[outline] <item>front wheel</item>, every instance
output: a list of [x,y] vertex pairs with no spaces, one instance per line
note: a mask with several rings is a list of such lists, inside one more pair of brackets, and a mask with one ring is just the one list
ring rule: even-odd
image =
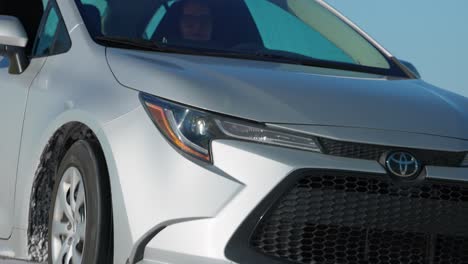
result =
[[110,195],[110,189],[105,161],[102,153],[96,143],[80,140],[73,144],[67,152],[60,164],[55,182],[52,198],[52,205],[49,217],[49,264],[93,264],[112,263],[112,215]]

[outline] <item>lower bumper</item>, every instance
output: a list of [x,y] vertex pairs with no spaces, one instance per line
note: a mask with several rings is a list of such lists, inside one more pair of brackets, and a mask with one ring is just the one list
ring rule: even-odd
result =
[[385,173],[384,169],[376,162],[370,161],[341,158],[314,153],[235,141],[219,141],[213,143],[214,165],[224,173],[224,177],[228,177],[237,182],[242,186],[241,190],[229,200],[216,216],[204,219],[183,222],[168,226],[150,241],[146,246],[144,260],[156,263],[211,263],[215,264],[234,263],[226,257],[225,250],[229,241],[241,224],[264,199],[274,189],[292,172],[304,168],[352,170],[350,171],[366,171],[370,173]]
[[[364,245],[362,249],[364,255],[369,245],[366,235],[381,239],[380,249],[393,246],[387,240],[394,239],[393,251],[375,253],[369,252],[370,256],[379,256],[397,261],[405,261],[405,254],[416,263],[425,263],[426,258],[433,258],[437,247],[437,238],[431,237],[430,230],[453,232],[468,231],[458,222],[468,220],[468,208],[465,204],[452,209],[453,204],[442,207],[451,200],[456,203],[468,201],[468,188],[464,189],[452,184],[458,194],[453,194],[451,198],[444,197],[444,188],[437,186],[424,192],[424,188],[404,186],[396,190],[388,185],[391,181],[385,171],[377,162],[349,159],[291,150],[274,151],[267,146],[258,146],[246,143],[224,141],[214,143],[214,152],[226,157],[229,153],[232,159],[215,160],[215,165],[242,182],[243,188],[223,209],[216,217],[185,222],[169,226],[148,243],[145,254],[145,262],[155,259],[153,263],[183,263],[218,264],[237,263],[291,263],[307,256],[308,253],[297,253],[302,250],[312,252],[312,246],[330,252],[333,247],[337,247],[338,251],[318,257],[315,261],[335,259],[348,253],[359,252],[360,248],[352,248],[339,252],[348,245],[339,245],[339,240]],[[264,229],[273,228],[276,234],[263,234],[257,249],[251,239],[254,230],[261,225],[260,219],[271,217],[263,214],[299,180],[298,173],[305,170],[310,171],[341,172],[350,177],[360,175],[385,179],[381,182],[366,183],[352,182],[349,186],[356,185],[352,191],[358,194],[348,195],[336,192],[341,188],[323,194],[314,205],[306,199],[302,199],[302,212],[297,212],[295,208],[285,209],[284,214],[298,213],[303,219],[287,219],[293,221],[316,221],[318,225],[345,226],[345,232],[338,228],[327,235],[315,237],[311,234],[305,235],[317,240],[312,242],[296,235],[309,227],[304,222],[302,226],[294,231],[294,225],[272,226],[272,223],[265,223]],[[453,181],[456,175],[464,175],[468,172],[467,168],[454,168],[428,167],[425,172],[431,182],[441,181],[433,178],[443,175],[447,176],[443,181]],[[347,226],[359,225],[374,227],[370,232],[360,230],[346,230]],[[381,194],[368,194],[366,190],[359,190],[363,188],[381,188]],[[366,256],[363,263],[384,263]],[[395,232],[391,234],[378,228],[391,230],[408,229],[403,232]],[[287,252],[287,247],[294,244],[302,249],[291,249]],[[282,201],[301,203],[297,193],[292,196],[299,201]],[[411,200],[411,195],[420,195],[419,200]],[[313,210],[326,217],[314,217]],[[290,152],[287,155],[276,156],[283,151]],[[424,201],[432,194],[433,201]],[[277,242],[268,242],[269,235]],[[456,222],[446,226],[451,218]],[[405,242],[410,243],[402,248],[401,243]],[[454,254],[464,255],[463,249],[459,252]],[[269,255],[265,253],[269,250],[275,252]],[[357,233],[365,237],[353,237]],[[311,194],[309,190],[301,195]],[[290,258],[281,258],[289,254]],[[421,261],[417,262],[416,254]],[[421,239],[415,240],[421,234]],[[277,247],[272,250],[269,246]],[[301,241],[294,241],[295,237]],[[424,252],[413,253],[419,250]]]

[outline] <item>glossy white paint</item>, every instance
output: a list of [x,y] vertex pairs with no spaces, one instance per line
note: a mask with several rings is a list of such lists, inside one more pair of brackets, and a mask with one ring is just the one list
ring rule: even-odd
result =
[[[2,168],[0,175],[0,238],[8,238],[11,234],[13,223],[15,186],[19,152],[21,144],[22,130],[25,110],[30,86],[42,66],[44,59],[33,60],[27,70],[22,75],[12,75],[8,73],[8,63],[0,63],[0,110],[1,130],[2,139],[0,142],[0,168]],[[0,61],[7,60],[5,57],[0,57]]]

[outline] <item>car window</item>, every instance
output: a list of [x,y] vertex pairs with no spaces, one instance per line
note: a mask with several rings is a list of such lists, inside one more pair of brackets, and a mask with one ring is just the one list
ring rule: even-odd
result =
[[266,48],[274,50],[282,50],[297,53],[319,59],[330,60],[349,63],[356,63],[345,53],[331,42],[325,38],[318,32],[291,13],[280,7],[273,2],[260,0],[245,0],[259,31],[264,44]]
[[34,57],[38,57],[55,55],[67,52],[71,46],[71,41],[67,30],[64,22],[54,1],[51,1],[49,4],[43,19],[37,39],[35,45],[33,55]]
[[101,45],[123,47],[122,43],[114,43],[117,39],[136,43],[128,46],[133,49],[145,42],[150,48],[155,48],[152,43],[172,49],[182,50],[209,56],[241,57],[245,59],[271,60],[276,62],[300,64],[397,76],[406,76],[396,64],[381,50],[338,16],[329,10],[318,0],[153,0],[129,1],[125,0],[75,0],[90,35]]
[[94,6],[98,10],[102,17],[104,15],[107,9],[108,3],[107,5],[107,0],[82,0],[79,2],[83,5],[89,5]]
[[167,13],[167,9],[171,7],[175,0],[166,3],[166,5],[161,5],[157,10],[147,26],[144,33],[143,38],[146,39],[152,39],[153,36],[157,28],[161,21]]

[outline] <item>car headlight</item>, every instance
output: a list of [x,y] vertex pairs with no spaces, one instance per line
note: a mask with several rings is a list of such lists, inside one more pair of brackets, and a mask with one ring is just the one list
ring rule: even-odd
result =
[[140,97],[144,106],[153,121],[162,134],[176,147],[185,153],[208,162],[212,161],[210,144],[213,140],[220,139],[234,139],[298,149],[309,151],[320,152],[320,148],[316,139],[312,136],[276,129],[269,128],[262,124],[258,123],[241,120],[207,112],[167,101],[147,94],[141,93]]

